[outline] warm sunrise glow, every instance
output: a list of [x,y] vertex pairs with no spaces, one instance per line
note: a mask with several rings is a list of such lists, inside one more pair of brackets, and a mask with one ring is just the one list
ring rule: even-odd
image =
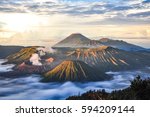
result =
[[33,14],[5,14],[7,15],[3,15],[5,16],[1,18],[1,20],[7,22],[7,26],[6,24],[5,28],[11,31],[22,32],[29,31],[33,29],[31,28],[38,25],[43,22],[42,21],[41,19],[40,21],[40,17]]
[[17,0],[13,1],[9,0],[8,1],[2,0],[1,4],[0,15],[0,44],[8,45],[13,45],[20,42],[20,45],[31,45],[38,40],[43,45],[57,42],[66,37],[72,33],[81,33],[92,39],[100,39],[101,37],[105,37],[122,40],[127,40],[132,43],[139,44],[142,46],[148,47],[150,44],[150,13],[149,15],[150,9],[150,3],[146,0],[125,0],[127,1],[121,0],[26,0]]

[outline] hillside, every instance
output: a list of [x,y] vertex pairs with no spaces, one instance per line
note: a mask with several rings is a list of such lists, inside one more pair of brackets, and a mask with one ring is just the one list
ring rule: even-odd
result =
[[150,100],[150,79],[146,79],[144,80],[140,79],[140,76],[138,76],[135,80],[131,81],[131,83],[130,87],[122,90],[114,91],[110,93],[105,92],[104,88],[103,90],[93,91],[92,90],[85,93],[81,95],[75,96],[71,96],[66,99],[69,100]]
[[32,55],[33,54],[37,52],[36,48],[38,47],[27,47],[20,50],[21,51],[14,53],[16,54],[12,54],[7,57],[8,61],[7,63],[21,64],[22,62],[27,61],[29,60]]
[[82,82],[91,81],[95,81],[108,80],[108,76],[106,74],[99,72],[88,65],[81,61],[77,61],[68,60],[64,61],[53,69],[45,74],[44,75],[45,78],[41,81],[43,82],[62,81],[60,82],[69,81],[84,81]]
[[114,40],[106,38],[103,38],[99,40],[101,44],[108,46],[109,46],[123,50],[128,51],[137,51],[142,50],[145,48],[132,44],[131,44],[121,40]]
[[91,48],[87,49],[83,48],[83,49],[80,48],[73,51],[68,52],[66,56],[69,58],[67,59],[78,60],[83,61],[89,65],[94,67],[103,71],[110,71],[123,70],[143,67],[149,65],[150,65],[149,58],[150,60],[150,54],[143,54],[134,52],[129,52],[117,49],[112,47],[105,46],[101,46],[97,48]]

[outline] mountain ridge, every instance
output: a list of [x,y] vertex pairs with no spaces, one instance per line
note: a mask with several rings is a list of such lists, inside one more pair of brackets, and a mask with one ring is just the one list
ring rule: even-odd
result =
[[96,68],[102,70],[107,71],[125,70],[135,68],[140,68],[145,66],[150,65],[149,58],[150,60],[150,55],[148,54],[141,53],[135,52],[130,52],[126,51],[111,47],[107,46],[101,46],[97,48],[88,48],[90,49],[84,48],[80,48],[73,51],[67,53],[66,55],[68,58],[69,59],[75,60],[79,60],[83,61],[89,65],[90,65]]
[[144,48],[140,46],[125,42],[126,41],[120,40],[115,40],[107,38],[102,38],[99,40],[101,44],[108,46],[109,46],[123,50],[128,51],[137,51],[145,49]]
[[121,40],[115,40],[107,38],[102,38],[98,40],[93,40],[79,33],[74,33],[70,35],[53,46],[53,48],[64,48],[62,47],[67,48],[83,48],[83,47],[87,48],[91,48],[106,45],[104,46],[109,46],[123,50],[128,51],[136,51],[143,50],[144,48],[137,45],[131,44]]

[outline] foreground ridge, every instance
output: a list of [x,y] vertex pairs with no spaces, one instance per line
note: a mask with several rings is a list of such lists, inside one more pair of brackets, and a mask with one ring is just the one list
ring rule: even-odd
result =
[[150,100],[150,78],[143,80],[142,80],[140,76],[136,77],[132,82],[131,80],[131,84],[130,87],[125,89],[116,91],[112,91],[111,93],[107,93],[104,89],[102,90],[93,91],[91,90],[83,94],[76,96],[71,96],[66,99],[69,100]]

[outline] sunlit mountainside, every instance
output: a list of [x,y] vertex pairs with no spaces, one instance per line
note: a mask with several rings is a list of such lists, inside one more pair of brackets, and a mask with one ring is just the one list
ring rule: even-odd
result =
[[33,54],[37,52],[36,48],[38,47],[26,47],[28,48],[24,48],[22,49],[18,52],[14,54],[10,55],[7,57],[8,61],[9,64],[9,62],[12,63],[18,63],[16,64],[21,63],[25,61],[30,59],[29,58],[33,55],[31,54]]
[[57,82],[55,81],[68,81],[66,80],[73,81],[82,81],[80,82],[89,81],[95,81],[108,80],[108,76],[105,74],[101,72],[99,72],[95,69],[91,67],[85,63],[81,61],[75,61],[68,60],[64,61],[60,64],[57,66],[52,70],[48,72],[44,75],[46,78],[42,80],[44,82],[53,81]]
[[68,99],[149,99],[150,89],[148,77],[150,77],[150,0],[0,0],[0,100],[21,99],[21,100],[32,99],[60,100],[69,97]]
[[102,69],[106,71],[113,70],[124,70],[126,69],[140,67],[145,66],[150,64],[149,59],[150,56],[145,54],[145,55],[141,53],[135,52],[131,52],[117,49],[112,47],[105,46],[101,46],[97,48],[82,49],[80,48],[70,52],[68,52],[67,56],[71,59],[75,59],[83,61],[88,64],[102,70]]
[[[16,71],[14,75],[20,74],[22,71],[22,74],[30,74],[34,73],[43,75],[45,78],[42,80],[46,82],[55,81],[90,81],[105,80],[108,76],[104,72],[113,71],[118,71],[138,69],[150,66],[149,58],[150,59],[150,52],[143,52],[144,48],[134,45],[128,43],[123,41],[112,40],[107,38],[104,38],[98,41],[88,39],[88,38],[83,35],[79,33],[74,33],[69,36],[63,40],[56,44],[51,48],[39,47],[41,46],[25,47],[21,49],[21,50],[6,57],[8,61],[3,64],[16,64],[16,67],[13,69]],[[121,50],[119,45],[122,45],[123,48]],[[12,74],[13,72],[9,73]]]

